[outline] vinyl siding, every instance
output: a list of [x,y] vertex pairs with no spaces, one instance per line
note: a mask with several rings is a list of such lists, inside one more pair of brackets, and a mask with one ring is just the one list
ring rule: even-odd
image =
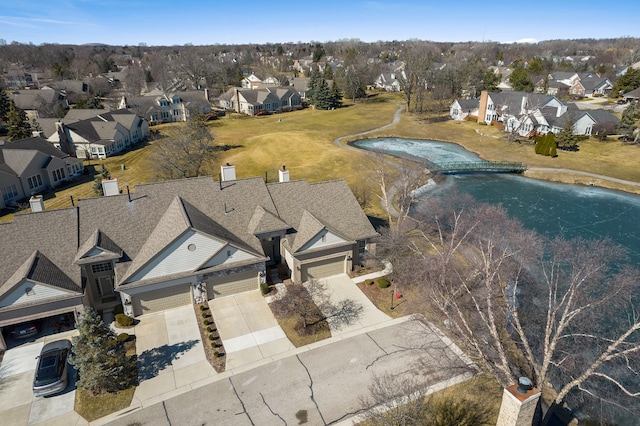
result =
[[[60,289],[32,282],[26,281],[11,292],[0,301],[0,308],[11,306],[17,306],[32,303],[37,301],[68,296],[71,294]],[[30,294],[26,294],[28,289],[31,289]]]

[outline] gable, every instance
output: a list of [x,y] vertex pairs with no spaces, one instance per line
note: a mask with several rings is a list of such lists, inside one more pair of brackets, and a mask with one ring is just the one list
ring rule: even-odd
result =
[[24,280],[21,284],[17,285],[14,289],[6,293],[0,300],[0,308],[32,304],[50,299],[71,296],[77,296],[77,294],[62,289],[28,280]]
[[208,261],[214,253],[216,253],[227,244],[224,242],[193,230],[187,230],[174,241],[163,249],[153,258],[131,276],[126,282],[140,281],[180,273],[191,272],[197,270],[199,266]]
[[257,257],[245,251],[239,249],[230,245],[226,245],[217,253],[198,269],[205,269],[215,267],[226,264],[230,264],[236,262],[253,259],[257,259]]
[[336,234],[324,229],[312,238],[298,250],[303,251],[331,246],[336,244],[340,244],[351,243],[351,241],[346,240]]

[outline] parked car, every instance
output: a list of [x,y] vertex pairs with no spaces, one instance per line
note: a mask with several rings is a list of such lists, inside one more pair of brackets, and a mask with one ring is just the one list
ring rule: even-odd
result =
[[11,337],[15,339],[25,339],[33,336],[38,334],[38,330],[36,326],[33,322],[30,322],[17,325],[11,330]]
[[627,103],[627,101],[623,99],[622,100],[618,100],[617,103],[619,105],[623,105]]
[[39,356],[33,383],[33,391],[35,396],[49,396],[63,391],[68,386],[69,367],[67,359],[72,346],[69,340],[65,339],[46,344],[42,349]]

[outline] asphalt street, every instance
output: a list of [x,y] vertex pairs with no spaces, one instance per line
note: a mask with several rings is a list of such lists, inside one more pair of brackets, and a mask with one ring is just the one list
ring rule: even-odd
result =
[[124,414],[109,424],[116,426],[143,425],[293,425],[301,424],[327,425],[340,423],[361,412],[364,408],[360,398],[368,394],[368,388],[376,376],[391,375],[401,381],[411,378],[413,382],[433,386],[457,382],[475,373],[459,355],[459,351],[438,331],[419,321],[411,320],[394,324],[292,355],[235,375],[222,378],[216,382],[148,407]]

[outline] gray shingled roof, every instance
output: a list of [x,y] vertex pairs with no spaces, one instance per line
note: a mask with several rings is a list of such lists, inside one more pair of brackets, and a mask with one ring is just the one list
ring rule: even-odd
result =
[[284,222],[274,214],[265,210],[262,206],[257,205],[254,214],[251,219],[248,226],[250,232],[254,234],[254,235],[265,234],[278,231],[284,231],[290,228],[290,226]]

